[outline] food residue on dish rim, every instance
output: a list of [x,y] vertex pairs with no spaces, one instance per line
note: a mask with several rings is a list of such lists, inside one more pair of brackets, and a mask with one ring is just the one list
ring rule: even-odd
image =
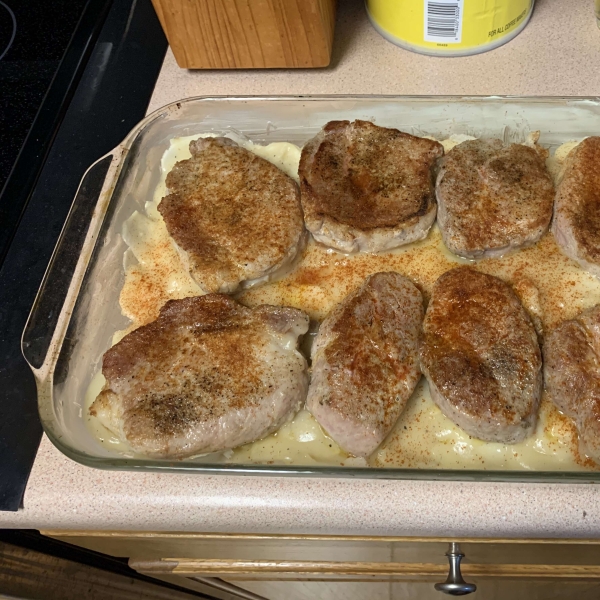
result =
[[[431,399],[426,381],[422,378],[395,428],[376,452],[367,461],[349,456],[330,439],[306,410],[301,410],[293,419],[267,438],[233,450],[210,456],[210,462],[420,468],[508,470],[581,470],[593,467],[593,463],[579,454],[576,431],[572,423],[543,398],[536,432],[522,443],[511,445],[485,442],[472,438],[444,416]],[[433,284],[442,273],[458,265],[473,263],[450,254],[443,244],[438,227],[434,225],[426,239],[386,253],[345,255],[309,241],[299,265],[283,278],[239,293],[235,298],[250,307],[265,303],[294,306],[307,312],[316,321],[322,320],[331,309],[370,274],[391,269],[409,277],[422,290],[427,301]],[[145,215],[136,211],[124,224],[123,236],[129,248],[123,257],[126,276],[120,299],[123,314],[132,320],[131,326],[113,337],[114,344],[128,332],[155,319],[166,300],[202,294],[201,290],[184,269],[156,207],[166,192],[165,178],[176,162],[190,157],[188,143],[201,135],[173,139],[161,162],[162,179],[152,199],[145,204]],[[518,290],[534,284],[539,291],[539,305],[536,309],[545,330],[600,301],[600,282],[582,270],[559,250],[551,234],[546,234],[536,245],[498,259],[483,260],[476,263],[478,269],[510,281]],[[272,162],[297,180],[300,149],[292,144],[281,142],[262,146],[231,136],[247,149]],[[104,384],[104,377],[98,372],[86,393],[85,412],[88,426],[105,447],[130,456],[132,451],[88,413],[87,409]],[[566,155],[579,142],[566,142],[547,161],[550,172],[557,178]],[[442,141],[446,152],[458,143],[473,137],[460,135]]]

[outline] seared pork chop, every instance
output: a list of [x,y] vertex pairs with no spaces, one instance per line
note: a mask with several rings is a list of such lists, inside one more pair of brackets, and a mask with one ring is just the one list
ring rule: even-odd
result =
[[435,219],[436,210],[432,170],[437,159],[443,155],[443,147],[438,142],[413,136],[394,129],[379,127],[367,121],[330,121],[318,135],[303,147],[299,169],[302,204],[307,227],[317,241],[344,252],[368,251],[375,252],[386,250],[425,238]]
[[308,316],[297,309],[264,305],[251,310],[220,293],[168,301],[154,322],[134,330],[104,354],[102,371],[106,379],[104,388],[90,408],[90,412],[136,452],[155,457],[183,457],[229,449],[261,438],[274,431],[296,412],[305,398],[308,386],[307,363],[296,349],[298,337],[308,331]]
[[436,186],[436,193],[438,205],[438,222],[444,242],[451,251],[460,256],[470,258],[499,257],[511,250],[533,245],[547,230],[551,221],[554,192],[553,182],[545,166],[543,151],[520,144],[504,145],[501,140],[470,140],[453,147],[442,160]]
[[421,367],[429,382],[432,398],[446,416],[470,435],[485,441],[511,444],[521,441],[531,434],[535,427],[542,386],[542,360],[535,329],[529,317],[513,290],[502,280],[467,267],[459,267],[444,273],[435,283],[423,325],[424,341],[421,352]]
[[600,304],[583,312],[574,319],[565,321],[549,333],[544,343],[544,376],[546,390],[551,401],[563,412],[575,421],[578,430],[581,451],[600,463]]
[[307,407],[327,433],[345,450],[353,455],[366,457],[373,453],[391,430],[402,412],[420,377],[418,346],[423,315],[423,300],[420,292],[408,279],[397,273],[375,273],[332,311],[322,323],[312,349],[312,378],[307,399]]
[[240,287],[248,287],[283,270],[290,264],[301,249],[305,238],[298,186],[293,179],[269,162],[259,157],[226,138],[202,138],[190,142],[191,159],[177,162],[165,180],[169,193],[157,206],[164,219],[167,229],[191,275],[202,289],[208,292],[234,292]]
[[600,278],[600,136],[585,139],[571,151],[567,157],[561,180],[557,189],[555,204],[555,213],[552,228],[555,239],[567,256],[578,262],[581,267]]

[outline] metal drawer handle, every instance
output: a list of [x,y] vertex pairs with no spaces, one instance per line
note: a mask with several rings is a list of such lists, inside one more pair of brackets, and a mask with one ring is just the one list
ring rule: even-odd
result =
[[460,563],[464,555],[461,551],[458,543],[453,542],[449,544],[449,548],[446,553],[449,563],[449,571],[448,576],[445,582],[435,584],[435,589],[449,595],[460,596],[469,594],[475,592],[477,588],[475,584],[465,582],[462,576],[460,568]]

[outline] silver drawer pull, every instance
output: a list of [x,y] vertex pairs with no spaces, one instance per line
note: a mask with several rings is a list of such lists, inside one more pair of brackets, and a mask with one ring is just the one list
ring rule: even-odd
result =
[[465,582],[462,576],[460,568],[460,563],[465,554],[461,553],[459,543],[451,542],[449,546],[448,552],[445,552],[449,562],[449,571],[448,576],[445,582],[435,584],[435,589],[449,595],[460,596],[469,594],[475,592],[477,588],[475,584]]

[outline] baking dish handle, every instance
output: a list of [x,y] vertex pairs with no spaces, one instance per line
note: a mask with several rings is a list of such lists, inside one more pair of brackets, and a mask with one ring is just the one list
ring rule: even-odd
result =
[[[32,308],[22,336],[22,353],[37,377],[42,367],[49,367],[55,358],[49,351],[51,347],[59,348],[67,326],[73,304],[77,296],[89,259],[88,255],[93,249],[95,240],[102,224],[118,172],[123,151],[123,147],[118,147],[110,153],[97,160],[86,172],[82,179],[46,271]],[[59,323],[60,314],[66,317],[65,322]]]

